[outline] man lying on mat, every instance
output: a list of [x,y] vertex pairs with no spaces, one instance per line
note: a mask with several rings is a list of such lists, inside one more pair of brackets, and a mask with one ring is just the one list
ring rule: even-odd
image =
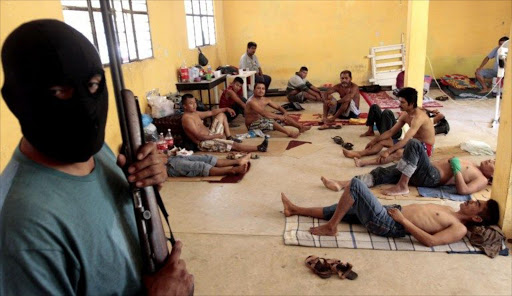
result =
[[248,154],[238,159],[219,159],[212,155],[192,155],[188,156],[176,155],[169,157],[167,163],[167,173],[169,177],[177,177],[218,176],[243,174],[247,171],[251,153]]
[[[475,193],[483,189],[489,184],[493,177],[495,161],[491,160],[482,161],[478,166],[467,160],[461,160],[456,157],[431,162],[422,144],[417,139],[412,139],[406,144],[403,155],[398,164],[387,167],[379,167],[366,174],[354,177],[359,179],[369,187],[376,186],[382,184],[396,184],[396,185],[381,192],[387,195],[400,195],[409,193],[408,185],[423,187],[437,187],[443,185],[456,185],[457,193],[463,195]],[[321,179],[325,186],[334,191],[339,191],[348,185],[351,181],[339,181],[326,179],[322,175]]]
[[337,225],[342,221],[362,224],[370,232],[377,235],[388,237],[402,237],[410,233],[421,243],[429,247],[457,242],[465,236],[467,232],[466,224],[482,224],[489,225],[496,224],[499,219],[499,208],[497,202],[493,200],[483,201],[474,200],[461,203],[459,211],[455,211],[449,206],[433,204],[413,204],[404,206],[396,205],[383,206],[362,181],[354,178],[342,195],[338,204],[326,207],[300,207],[294,204],[282,192],[281,196],[284,208],[284,213],[286,217],[294,215],[306,216],[328,220],[326,224],[311,228],[310,232],[315,235],[335,236],[337,232]]
[[[231,135],[228,122],[224,112],[229,112],[233,117],[236,113],[230,108],[222,108],[204,112],[197,111],[197,105],[196,100],[191,94],[186,94],[182,96],[184,112],[182,119],[182,125],[186,135],[196,144],[201,151],[217,152],[228,152],[232,150],[247,152],[266,152],[268,144],[267,137],[259,146],[254,146],[241,144],[234,139]],[[203,119],[208,117],[214,117],[209,130],[203,123]]]
[[[245,114],[245,123],[248,130],[261,129],[263,132],[275,130],[285,134],[290,137],[297,138],[302,133],[312,128],[310,126],[305,126],[299,123],[292,118],[288,116],[285,109],[271,101],[271,99],[264,97],[265,93],[265,88],[264,84],[260,82],[256,82],[254,89],[254,96],[246,103]],[[281,112],[283,115],[279,115],[266,110],[265,109],[266,105]],[[290,131],[283,127],[280,123],[290,125],[298,129],[298,131]]]
[[[359,89],[357,85],[351,81],[352,79],[351,73],[349,70],[345,70],[340,73],[340,83],[335,85],[324,93],[323,119],[324,125],[319,128],[322,129],[328,128],[330,124],[334,123],[335,119],[339,118],[343,119],[358,118],[360,113],[359,108]],[[336,101],[332,94],[336,92],[340,95],[340,100]],[[333,115],[328,117],[329,112],[335,105],[336,107]]]
[[[343,154],[347,157],[355,159],[356,166],[363,166],[373,164],[386,164],[400,159],[403,152],[403,148],[411,138],[415,138],[421,142],[429,157],[432,155],[435,141],[435,131],[432,122],[424,111],[417,107],[417,90],[408,87],[400,90],[398,94],[400,102],[400,109],[403,111],[397,122],[393,127],[377,137],[371,140],[362,151],[355,151],[343,150]],[[410,127],[402,140],[398,140],[395,136],[402,128],[407,123]],[[362,156],[374,155],[380,153],[377,158],[369,160],[360,160]],[[387,150],[381,151],[383,147],[389,147]]]

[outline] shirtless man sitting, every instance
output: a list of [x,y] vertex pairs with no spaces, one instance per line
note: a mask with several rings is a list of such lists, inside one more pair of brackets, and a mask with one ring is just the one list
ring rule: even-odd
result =
[[497,223],[499,219],[499,206],[495,200],[482,201],[474,200],[461,203],[458,211],[453,210],[450,206],[431,204],[413,204],[404,206],[396,205],[383,206],[362,181],[354,177],[347,188],[343,193],[338,204],[327,207],[318,207],[306,208],[295,205],[282,193],[281,195],[285,216],[299,215],[328,220],[327,224],[310,228],[310,232],[315,235],[335,236],[337,232],[337,226],[341,220],[352,223],[360,223],[370,232],[379,236],[392,237],[402,237],[409,233],[427,247],[453,243],[462,239],[467,233],[466,224],[479,224],[492,225]]
[[[302,133],[312,128],[309,126],[304,126],[288,116],[286,110],[273,102],[268,98],[264,97],[265,93],[265,85],[261,82],[256,82],[254,89],[254,96],[246,103],[245,114],[245,123],[248,130],[259,129],[263,131],[263,132],[275,130],[285,134],[290,137],[297,138]],[[294,127],[298,129],[298,131],[289,131],[276,121],[278,120]],[[265,109],[266,105],[281,112],[283,115],[279,115],[266,110]]]
[[[359,89],[357,85],[351,81],[352,78],[350,70],[345,70],[340,73],[340,83],[335,85],[324,93],[323,119],[324,125],[321,126],[320,129],[328,128],[337,118],[345,119],[354,118],[358,118],[360,113],[359,108]],[[335,105],[336,103],[336,110],[333,116],[328,117],[329,110]],[[336,92],[340,95],[340,100],[336,101],[332,94]]]
[[[395,165],[387,167],[379,167],[366,174],[354,177],[361,180],[368,188],[382,184],[397,184],[382,191],[385,195],[400,195],[409,193],[408,185],[426,187],[435,187],[443,185],[455,185],[458,194],[465,195],[477,192],[485,188],[492,179],[494,171],[495,160],[488,160],[481,162],[479,166],[475,165],[469,161],[460,159],[455,157],[448,159],[431,162],[421,143],[417,139],[412,139],[406,144],[402,159]],[[351,181],[339,181],[326,179],[322,175],[321,179],[325,186],[334,191],[339,191],[348,185]]]
[[[189,94],[185,94],[182,98],[184,113],[182,119],[182,125],[186,134],[194,143],[198,145],[199,150],[211,152],[228,152],[232,150],[247,152],[267,152],[268,140],[266,137],[260,145],[256,146],[245,145],[234,141],[230,133],[228,121],[224,112],[229,112],[233,117],[236,113],[230,108],[222,108],[204,112],[197,111],[197,104],[195,98]],[[203,123],[203,119],[209,117],[214,117],[209,130]]]
[[[361,167],[367,165],[385,164],[398,160],[402,157],[403,148],[411,138],[415,138],[421,142],[429,157],[432,155],[435,141],[435,131],[432,122],[424,111],[417,107],[417,91],[409,86],[400,90],[397,95],[400,101],[400,108],[402,112],[397,122],[393,127],[377,137],[371,140],[362,151],[351,151],[344,149],[343,154],[349,158],[354,158],[356,166]],[[406,123],[411,127],[405,134],[402,140],[392,138]],[[380,153],[378,158],[365,161],[359,159],[364,156],[374,155]],[[383,147],[389,147],[387,150],[381,151]]]

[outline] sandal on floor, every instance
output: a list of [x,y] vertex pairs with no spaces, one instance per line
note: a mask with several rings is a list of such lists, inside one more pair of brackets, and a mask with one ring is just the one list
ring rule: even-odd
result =
[[307,257],[305,261],[305,265],[321,278],[325,279],[331,277],[332,273],[332,267],[326,261],[326,259],[317,257],[317,256],[312,255],[308,257]]
[[448,100],[449,98],[448,96],[442,95],[437,97],[436,96],[435,100],[444,101]]
[[317,129],[320,130],[335,129],[340,129],[343,127],[340,125],[330,125],[326,126],[321,126]]
[[344,141],[342,137],[338,136],[336,136],[332,138],[335,143],[339,145],[344,145]]
[[348,150],[353,150],[353,146],[355,146],[351,143],[347,142],[348,143],[341,144],[339,144],[343,146],[342,147]]
[[329,259],[325,260],[328,265],[329,263],[332,273],[338,274],[338,275],[340,279],[344,279],[346,278],[350,280],[355,280],[358,276],[359,275],[355,272],[351,270],[353,266],[349,263],[348,262],[344,263],[339,260],[333,259]]

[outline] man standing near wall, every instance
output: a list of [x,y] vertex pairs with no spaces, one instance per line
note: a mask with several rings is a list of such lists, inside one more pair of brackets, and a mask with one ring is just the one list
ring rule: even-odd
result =
[[239,69],[242,69],[252,71],[256,71],[255,82],[260,82],[264,83],[266,92],[267,91],[271,82],[271,77],[263,74],[258,58],[255,54],[257,46],[257,44],[251,41],[247,45],[247,49],[246,53],[242,55],[239,65]]
[[318,101],[322,101],[322,94],[320,90],[313,85],[306,79],[308,72],[308,67],[302,66],[299,71],[295,73],[295,74],[288,82],[286,90],[288,100],[291,102],[295,102],[302,103],[307,100]]
[[[478,81],[482,86],[481,93],[487,93],[489,90],[485,81],[485,78],[493,78],[497,76],[498,65],[497,52],[498,48],[505,42],[510,39],[505,36],[499,39],[498,46],[491,50],[491,51],[483,60],[480,66],[475,70],[475,75]],[[495,60],[494,65],[492,69],[483,69],[489,60],[494,58]]]

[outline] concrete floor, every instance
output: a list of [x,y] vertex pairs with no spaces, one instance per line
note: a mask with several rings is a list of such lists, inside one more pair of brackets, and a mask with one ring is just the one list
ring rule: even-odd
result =
[[[284,222],[280,192],[285,192],[293,202],[306,206],[324,206],[337,202],[341,194],[324,189],[319,176],[349,179],[355,175],[369,171],[373,168],[355,168],[352,160],[340,155],[341,148],[332,142],[331,137],[338,135],[355,144],[355,149],[363,148],[369,140],[358,136],[366,128],[362,126],[345,126],[340,130],[319,131],[315,128],[300,136],[298,140],[311,141],[324,147],[313,154],[297,159],[286,156],[276,157],[264,157],[253,161],[250,171],[239,184],[212,184],[205,182],[182,183],[167,182],[161,192],[169,213],[175,237],[184,243],[182,257],[186,262],[188,270],[195,275],[195,295],[325,295],[329,294],[372,295],[512,295],[512,264],[510,256],[491,259],[483,255],[456,255],[441,253],[382,251],[284,246],[283,240]],[[452,146],[471,139],[483,141],[496,148],[497,130],[489,128],[494,114],[494,99],[476,101],[446,101],[440,109],[446,116],[451,126],[451,131],[447,136],[441,135],[436,137],[436,147]],[[328,258],[335,258],[352,263],[359,276],[355,281],[341,280],[334,276],[326,280],[316,277],[304,264],[304,258],[313,254]],[[304,104],[307,112],[321,112],[321,104]],[[290,140],[282,136],[273,136],[269,142]],[[361,97],[361,109],[366,112],[369,107]],[[432,98],[440,94],[438,90],[431,90]],[[474,157],[476,162],[486,157]],[[440,201],[440,203],[454,205],[450,202]],[[280,102],[284,98],[274,98]],[[408,201],[397,201],[404,204]]]

